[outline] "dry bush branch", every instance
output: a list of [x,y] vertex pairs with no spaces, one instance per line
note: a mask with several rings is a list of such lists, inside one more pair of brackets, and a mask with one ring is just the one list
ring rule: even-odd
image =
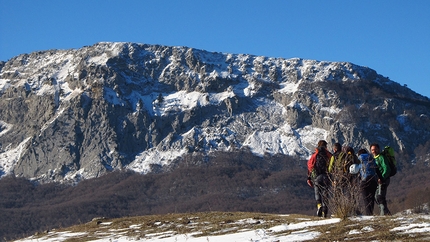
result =
[[343,172],[333,172],[329,177],[332,185],[328,190],[328,199],[327,197],[329,211],[335,216],[344,220],[349,217],[354,215],[361,214],[360,207],[361,195],[360,188],[360,184],[357,176],[351,175],[343,174]]

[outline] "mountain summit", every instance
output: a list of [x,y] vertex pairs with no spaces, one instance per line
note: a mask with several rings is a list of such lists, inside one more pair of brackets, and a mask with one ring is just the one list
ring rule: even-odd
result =
[[416,156],[413,149],[430,141],[430,100],[368,68],[345,62],[327,62],[294,58],[288,59],[249,55],[212,52],[184,47],[172,47],[131,43],[99,43],[79,49],[43,51],[20,55],[0,64],[0,176],[12,174],[42,182],[58,181],[63,182],[98,177],[111,170],[128,169],[143,173],[151,172],[158,167],[168,167],[174,160],[187,154],[209,154],[213,151],[232,151],[245,148],[257,155],[283,154],[305,160],[312,153],[318,140],[325,139],[330,143],[338,142],[358,148],[366,148],[373,142],[394,147],[397,152],[413,160]]

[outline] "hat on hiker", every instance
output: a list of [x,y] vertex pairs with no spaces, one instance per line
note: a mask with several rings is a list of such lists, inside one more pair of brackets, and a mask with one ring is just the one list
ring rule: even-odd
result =
[[318,143],[318,147],[327,147],[327,142],[324,140],[320,140]]

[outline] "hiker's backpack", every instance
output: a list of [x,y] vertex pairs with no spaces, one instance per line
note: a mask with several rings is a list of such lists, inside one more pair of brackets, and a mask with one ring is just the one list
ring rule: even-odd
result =
[[369,179],[373,177],[376,177],[377,173],[376,172],[377,166],[375,161],[371,155],[367,153],[363,153],[365,154],[361,154],[358,158],[360,160],[361,164],[361,166],[360,175],[363,181]]
[[332,171],[330,172],[337,174],[340,172],[343,173],[343,169],[342,165],[343,161],[344,153],[340,151],[336,151],[332,156],[333,162],[332,167]]
[[343,165],[342,166],[344,174],[349,174],[349,167],[353,164],[359,164],[359,160],[358,159],[354,153],[353,148],[349,146],[344,146],[346,147],[342,147],[342,151],[338,159],[341,159],[337,162],[340,162],[338,163]]
[[394,151],[394,149],[393,148],[389,146],[385,146],[385,147],[381,153],[382,154],[389,165],[391,170],[390,177],[395,175],[397,172],[397,162],[395,158]]
[[329,161],[329,159],[327,155],[327,153],[324,148],[319,147],[317,150],[316,161],[314,167],[315,177],[321,174],[326,174],[327,172],[327,165]]

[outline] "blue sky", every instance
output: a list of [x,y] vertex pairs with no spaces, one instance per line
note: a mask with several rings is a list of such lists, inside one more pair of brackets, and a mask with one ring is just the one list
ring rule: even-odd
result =
[[71,1],[47,0],[0,0],[0,60],[5,61],[17,55],[41,50],[78,48],[104,41],[132,42],[173,46],[184,46],[216,52],[259,55],[271,57],[300,58],[324,61],[345,61],[371,68],[394,81],[407,86],[420,94],[430,97],[430,1],[426,0],[403,1],[393,0],[366,0],[358,1],[324,0],[224,0],[210,1],[194,0],[172,1],[162,0],[75,0]]

